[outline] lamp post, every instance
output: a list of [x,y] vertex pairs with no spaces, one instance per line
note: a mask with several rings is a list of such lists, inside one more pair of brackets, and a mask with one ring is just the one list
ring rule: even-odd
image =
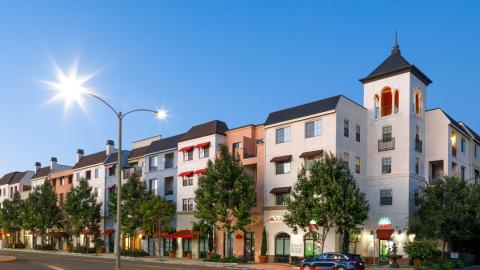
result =
[[62,98],[66,100],[65,107],[67,110],[71,102],[76,101],[81,107],[83,104],[83,99],[82,95],[88,95],[103,103],[110,108],[117,118],[118,124],[118,131],[117,176],[117,207],[116,212],[117,222],[117,226],[115,234],[115,269],[120,270],[121,251],[120,244],[121,222],[121,199],[122,171],[122,127],[124,117],[133,113],[140,112],[145,112],[154,113],[158,119],[166,119],[168,115],[166,111],[161,109],[157,110],[145,109],[137,109],[122,113],[122,111],[117,110],[105,100],[104,100],[83,84],[94,76],[86,76],[82,78],[77,78],[76,67],[67,75],[57,68],[57,82],[46,82],[46,84],[50,86],[59,93],[51,99],[54,100]]

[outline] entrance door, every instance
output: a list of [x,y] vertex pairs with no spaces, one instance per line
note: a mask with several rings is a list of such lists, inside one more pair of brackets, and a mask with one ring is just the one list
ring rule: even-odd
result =
[[387,264],[389,263],[389,259],[388,257],[389,251],[392,247],[393,243],[391,240],[379,240],[379,262],[383,264]]
[[247,261],[254,261],[254,241],[255,243],[254,233],[252,232],[247,232],[246,234],[245,232],[244,251],[244,256]]
[[288,263],[289,262],[290,252],[290,236],[286,233],[279,233],[275,238],[275,256],[276,262],[284,263]]

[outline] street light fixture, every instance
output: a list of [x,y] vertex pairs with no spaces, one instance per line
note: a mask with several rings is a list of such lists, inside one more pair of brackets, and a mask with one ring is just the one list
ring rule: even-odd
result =
[[116,270],[120,269],[120,257],[121,253],[120,244],[121,220],[121,204],[122,166],[122,161],[121,157],[122,153],[122,130],[123,118],[128,115],[137,112],[147,112],[154,113],[158,119],[163,120],[168,117],[168,112],[163,109],[152,110],[150,109],[137,109],[129,111],[125,113],[116,109],[84,84],[96,75],[94,74],[87,75],[81,77],[77,76],[77,68],[76,66],[67,74],[62,71],[59,67],[55,65],[57,74],[57,81],[53,82],[49,81],[43,82],[45,83],[58,92],[50,101],[62,99],[65,101],[65,111],[69,110],[72,103],[77,103],[84,111],[84,96],[87,95],[95,98],[103,103],[110,108],[117,118],[118,122],[118,145],[117,162],[118,166],[117,171],[117,207],[116,211],[117,221],[117,225],[115,237],[115,245],[116,249],[115,256],[115,268]]

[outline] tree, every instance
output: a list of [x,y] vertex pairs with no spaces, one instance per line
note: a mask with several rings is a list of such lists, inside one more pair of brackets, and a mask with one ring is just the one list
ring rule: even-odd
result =
[[354,179],[345,162],[338,159],[332,153],[324,155],[320,160],[314,161],[309,171],[304,167],[300,170],[291,195],[287,200],[287,211],[284,216],[285,222],[295,233],[300,229],[312,235],[314,239],[318,239],[322,241],[322,251],[329,232],[332,228],[336,227],[338,232],[342,233],[344,242],[348,249],[349,234],[356,230],[357,226],[366,220],[368,212],[368,204],[364,194],[360,191],[356,184]]
[[196,208],[194,214],[198,220],[197,227],[200,223],[203,227],[213,227],[222,229],[227,233],[236,230],[244,231],[246,226],[251,223],[251,216],[250,209],[256,205],[255,183],[253,179],[245,170],[238,156],[231,155],[226,146],[222,146],[219,154],[213,161],[209,161],[205,173],[200,177],[198,187],[195,193]]
[[0,212],[0,227],[12,233],[12,242],[14,249],[19,239],[19,233],[22,227],[23,222],[21,217],[22,217],[21,213],[23,208],[23,203],[18,192],[14,192],[13,200],[6,200],[3,202],[3,206]]
[[148,234],[152,235],[155,243],[158,256],[160,256],[160,237],[161,233],[167,232],[171,228],[172,222],[175,216],[176,212],[176,207],[174,203],[168,201],[161,197],[151,194],[148,198],[143,201],[140,206],[140,213],[142,217],[142,222],[141,227],[144,232]]
[[[145,185],[139,179],[139,177],[134,174],[128,180],[121,188],[122,195],[121,198],[121,203],[122,209],[121,216],[122,230],[127,236],[131,238],[137,235],[137,229],[142,226],[142,218],[140,210],[141,203],[148,198],[149,194],[146,190]],[[109,209],[113,210],[110,212],[116,221],[117,218],[115,209],[117,205],[117,198],[116,193],[114,190],[109,197]]]
[[409,231],[416,234],[419,239],[426,238],[442,240],[442,258],[446,251],[447,247],[451,247],[452,241],[457,240],[467,240],[471,235],[471,227],[469,226],[472,216],[468,210],[469,189],[468,185],[457,177],[448,177],[446,176],[432,184],[421,188],[415,198],[415,202],[418,207],[409,227]]
[[81,179],[78,186],[73,188],[68,194],[64,208],[69,220],[72,234],[78,237],[82,232],[85,233],[85,246],[89,234],[90,234],[98,238],[99,235],[98,230],[98,225],[101,219],[101,203],[97,203],[96,197],[92,193],[92,188],[85,179]]

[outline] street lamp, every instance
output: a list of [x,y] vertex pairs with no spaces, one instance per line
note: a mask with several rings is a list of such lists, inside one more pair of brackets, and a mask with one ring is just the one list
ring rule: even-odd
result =
[[120,243],[121,221],[121,204],[122,158],[122,130],[123,118],[130,114],[137,112],[147,112],[154,113],[158,119],[163,120],[167,118],[168,114],[166,110],[162,109],[153,110],[149,109],[136,109],[123,113],[115,108],[86,86],[85,83],[91,79],[95,74],[79,77],[77,75],[77,68],[75,67],[67,74],[56,66],[57,76],[57,81],[53,82],[48,81],[44,82],[54,90],[58,92],[50,101],[61,99],[65,100],[65,110],[68,110],[73,102],[77,103],[84,110],[84,103],[83,96],[86,95],[93,97],[100,101],[110,108],[117,118],[118,122],[118,147],[117,162],[118,166],[117,171],[117,207],[116,211],[117,221],[117,225],[115,237],[115,245],[116,249],[115,258],[115,269],[120,269]]

